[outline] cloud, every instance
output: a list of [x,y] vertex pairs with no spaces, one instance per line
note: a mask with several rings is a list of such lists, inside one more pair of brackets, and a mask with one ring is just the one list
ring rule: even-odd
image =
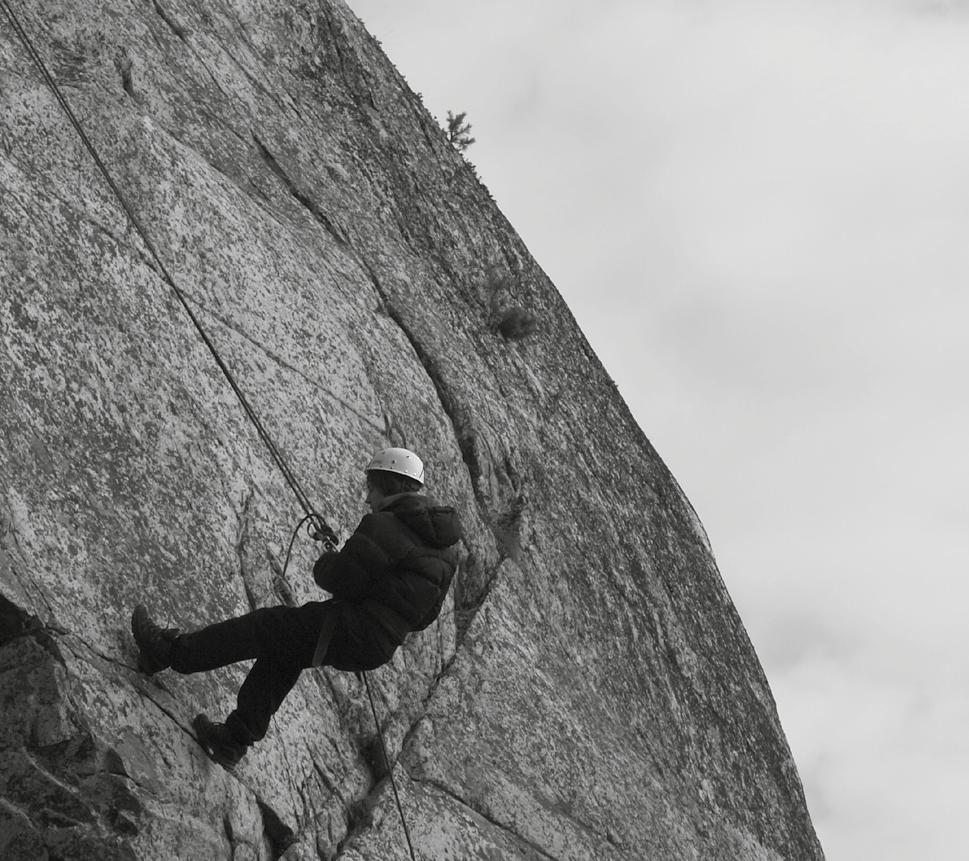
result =
[[881,666],[862,652],[849,656],[810,656],[771,679],[781,718],[797,760],[814,822],[829,859],[879,858],[885,861],[952,857],[953,823],[959,821],[969,790],[969,773],[965,768],[969,753],[963,729],[969,719],[969,695],[943,678],[931,678],[916,686],[900,684],[892,667]]

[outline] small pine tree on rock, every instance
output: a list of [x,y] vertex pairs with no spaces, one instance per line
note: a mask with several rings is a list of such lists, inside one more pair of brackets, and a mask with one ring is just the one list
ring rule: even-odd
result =
[[455,114],[448,110],[447,119],[447,129],[446,131],[448,140],[458,151],[463,152],[474,143],[476,139],[470,136],[471,125],[466,120],[466,112],[462,112]]

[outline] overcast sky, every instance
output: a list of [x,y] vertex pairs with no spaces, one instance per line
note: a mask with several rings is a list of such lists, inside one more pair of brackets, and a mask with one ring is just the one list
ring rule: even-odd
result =
[[969,3],[938,0],[597,0],[349,0],[352,6],[435,116],[467,110],[477,142],[466,152],[501,207],[562,293],[641,424],[695,505],[710,535],[721,571],[763,662],[806,789],[810,811],[829,861],[957,858],[967,851],[963,817],[969,812],[969,665],[965,638],[969,564],[969,337]]

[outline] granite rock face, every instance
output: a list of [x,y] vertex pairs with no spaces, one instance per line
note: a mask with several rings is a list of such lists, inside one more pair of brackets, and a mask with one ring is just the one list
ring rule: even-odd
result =
[[[338,0],[120,0],[12,0],[35,44],[201,320],[320,510],[345,538],[363,513],[361,470],[377,446],[406,443],[426,457],[431,494],[456,503],[466,526],[461,569],[441,618],[370,678],[417,857],[428,859],[792,859],[822,858],[766,680],[721,580],[697,515],[630,414],[557,293],[478,180],[346,5]],[[226,715],[245,666],[192,676],[138,674],[127,623],[133,605],[143,601],[161,621],[188,629],[257,607],[323,599],[309,573],[318,546],[300,536],[286,574],[281,563],[300,509],[201,341],[5,18],[1,18],[0,61],[0,854],[4,859],[405,859],[409,857],[363,685],[350,673],[306,671],[267,736],[232,775],[211,763],[194,742],[189,722],[198,711]]]

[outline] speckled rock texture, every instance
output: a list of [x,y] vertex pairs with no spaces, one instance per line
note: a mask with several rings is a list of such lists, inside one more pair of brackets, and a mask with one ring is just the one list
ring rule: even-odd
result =
[[[806,861],[822,857],[766,680],[725,589],[696,513],[629,413],[560,297],[477,178],[348,7],[338,0],[10,0],[152,240],[320,511],[345,539],[364,512],[362,468],[380,445],[409,444],[427,460],[430,493],[457,504],[467,529],[460,572],[441,618],[369,677],[418,859],[492,859]],[[188,629],[263,606],[323,598],[309,574],[318,546],[301,535],[284,577],[282,558],[301,511],[200,339],[5,18],[0,16],[0,854],[7,861],[330,859],[384,861],[409,857],[363,685],[353,674],[306,671],[262,742],[231,775],[204,757],[189,726],[197,711],[227,715],[246,666],[192,676],[138,674],[127,624],[132,606],[143,601],[162,622]]]

